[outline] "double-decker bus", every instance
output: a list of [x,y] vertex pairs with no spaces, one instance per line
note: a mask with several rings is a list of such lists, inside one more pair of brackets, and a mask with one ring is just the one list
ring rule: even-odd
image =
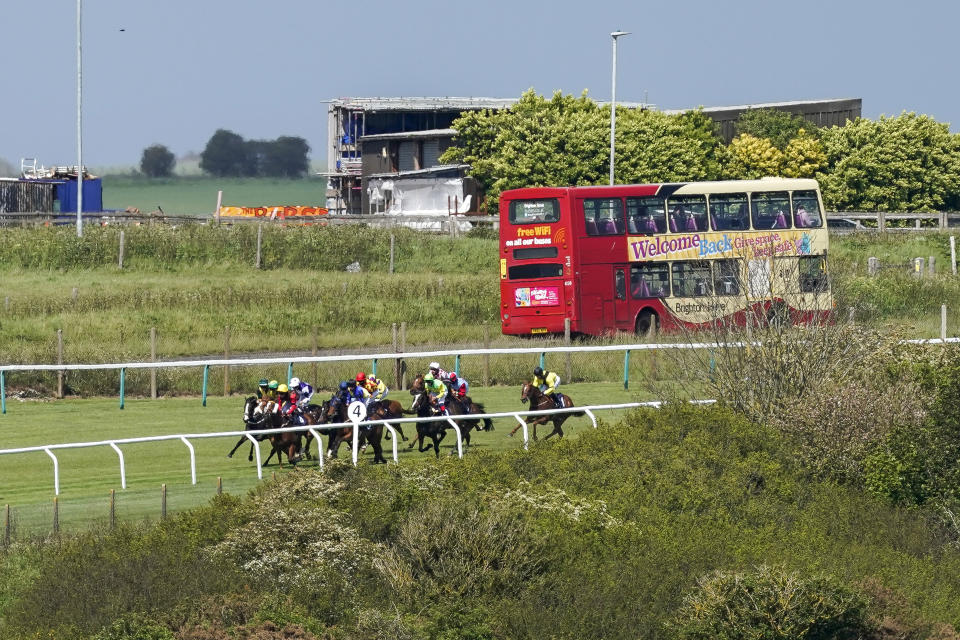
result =
[[794,323],[827,317],[832,307],[827,270],[828,237],[819,185],[812,179],[765,178],[757,180],[586,187],[528,188],[505,191],[500,198],[500,235],[501,321],[503,334],[523,335],[564,333],[567,318],[573,333],[593,335],[610,334],[617,330],[648,334],[657,330],[709,326],[721,320],[743,325],[748,314],[787,314]]

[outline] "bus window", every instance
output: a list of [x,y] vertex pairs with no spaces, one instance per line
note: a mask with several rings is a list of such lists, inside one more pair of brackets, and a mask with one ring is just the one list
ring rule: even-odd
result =
[[822,293],[828,290],[828,283],[826,271],[826,256],[801,256],[799,259],[799,281],[800,291],[806,293]]
[[735,193],[733,194],[716,194],[710,196],[709,203],[711,226],[715,231],[734,230],[749,230],[748,202],[746,193]]
[[559,221],[560,217],[560,210],[558,198],[546,199],[516,200],[510,202],[509,209],[509,219],[512,224],[528,224],[551,223]]
[[709,262],[700,261],[692,262],[673,262],[672,267],[672,278],[674,297],[696,297],[712,295],[712,288]]
[[741,260],[737,259],[714,260],[714,289],[717,296],[724,296],[739,295],[740,291],[740,284],[742,269]]
[[753,228],[757,230],[778,229],[785,229],[790,227],[789,214],[790,209],[789,194],[785,192],[758,192],[751,195],[752,206],[751,210],[752,216]]
[[592,236],[617,235],[624,233],[623,214],[623,206],[620,198],[595,198],[583,200],[585,223],[587,234]]
[[708,231],[706,197],[703,195],[671,196],[667,202],[670,231],[677,233]]
[[616,299],[621,300],[626,300],[626,289],[625,274],[623,269],[615,269],[615,285],[614,290]]
[[798,228],[821,228],[823,223],[816,192],[814,191],[795,191],[793,195],[794,227]]
[[532,279],[558,277],[562,276],[563,268],[562,264],[550,263],[544,263],[542,264],[523,264],[510,266],[508,272],[510,280]]
[[651,235],[666,232],[665,201],[662,197],[654,196],[650,197],[643,197],[627,198],[626,202],[628,222],[627,227],[628,233],[635,234]]
[[668,297],[670,293],[669,284],[669,267],[667,263],[650,263],[631,266],[630,277],[631,297],[635,299],[646,298],[659,298]]

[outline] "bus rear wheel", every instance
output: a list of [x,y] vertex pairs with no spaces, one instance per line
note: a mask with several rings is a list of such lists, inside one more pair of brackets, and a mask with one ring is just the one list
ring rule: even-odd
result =
[[640,312],[637,318],[635,326],[635,333],[640,336],[647,337],[652,337],[657,334],[659,327],[659,320],[656,313],[648,309]]

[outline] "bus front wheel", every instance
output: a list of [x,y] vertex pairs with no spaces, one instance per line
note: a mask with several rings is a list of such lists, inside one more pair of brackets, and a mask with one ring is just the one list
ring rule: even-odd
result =
[[656,335],[659,327],[658,317],[656,313],[648,309],[640,312],[636,320],[635,329],[635,334],[645,337],[651,337]]

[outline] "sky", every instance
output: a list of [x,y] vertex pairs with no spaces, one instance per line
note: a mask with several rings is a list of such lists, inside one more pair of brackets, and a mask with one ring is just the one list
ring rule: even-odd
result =
[[[83,164],[94,168],[136,166],[145,147],[159,142],[179,156],[201,151],[215,130],[226,127],[251,140],[298,135],[308,140],[315,163],[326,158],[326,100],[338,97],[411,96],[517,97],[529,87],[546,96],[557,90],[609,100],[611,91],[611,30],[631,31],[618,44],[617,101],[647,101],[665,109],[826,98],[862,98],[865,118],[911,111],[926,114],[960,131],[960,90],[956,26],[960,21],[960,2],[915,0],[906,5],[885,0],[860,1],[688,0],[673,2],[583,0],[461,2],[446,0],[331,2],[316,0],[86,0],[83,4]],[[76,1],[27,2],[4,0],[0,20],[5,76],[0,104],[0,158],[18,166],[21,157],[36,157],[44,166],[76,164]]]

